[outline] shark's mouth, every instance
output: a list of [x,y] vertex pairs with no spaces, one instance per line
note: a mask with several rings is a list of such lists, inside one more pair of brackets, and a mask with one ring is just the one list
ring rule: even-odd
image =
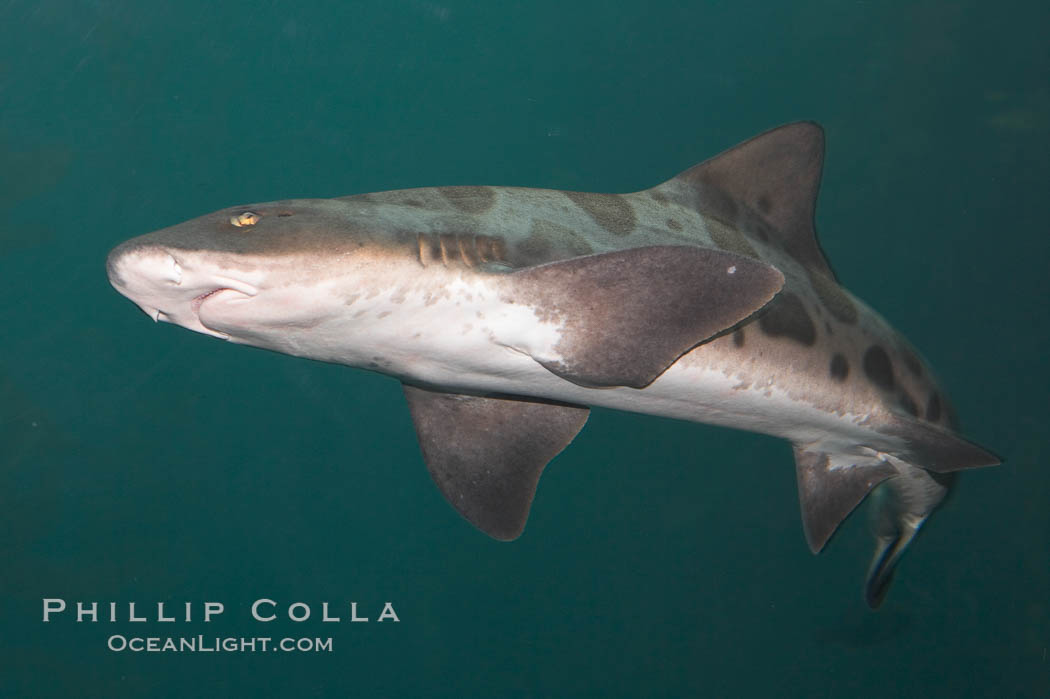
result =
[[199,316],[201,306],[208,300],[221,296],[225,292],[232,292],[232,298],[252,298],[260,291],[253,285],[230,278],[218,277],[213,280],[218,285],[192,299],[190,306],[193,313]]
[[242,313],[237,307],[240,302],[251,300],[259,291],[247,284],[237,284],[238,289],[233,286],[221,286],[203,293],[192,299],[190,305],[193,321],[196,326],[192,329],[214,335],[228,340],[232,330],[243,322]]
[[195,315],[199,315],[201,305],[208,299],[225,291],[238,291],[227,287],[220,287],[201,294],[193,299],[190,303],[190,308]]
[[254,297],[256,293],[254,289],[251,294],[248,291],[231,287],[219,287],[201,294],[193,299],[190,303],[190,308],[193,314],[200,321],[204,320],[201,317],[202,307],[207,303],[210,308],[214,306],[216,301],[228,301],[245,300]]

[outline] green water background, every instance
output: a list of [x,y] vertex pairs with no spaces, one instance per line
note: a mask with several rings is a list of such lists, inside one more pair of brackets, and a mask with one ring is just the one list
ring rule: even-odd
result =
[[[12,696],[931,696],[1050,696],[1050,480],[1047,470],[1048,139],[1050,135],[1050,6],[1042,2],[486,2],[398,0],[379,2],[73,2],[6,0],[0,8],[0,693]],[[398,385],[390,378],[225,344],[169,325],[154,325],[109,287],[102,267],[107,250],[124,239],[231,204],[441,184],[505,184],[599,191],[644,189],[769,126],[813,118],[827,129],[828,151],[817,221],[824,249],[843,282],[887,317],[922,350],[942,377],[970,437],[1007,457],[1006,466],[968,474],[909,555],[882,611],[867,612],[859,592],[871,545],[861,516],[852,518],[820,557],[810,556],[802,537],[790,448],[767,437],[602,410],[544,476],[525,536],[511,545],[491,541],[460,520],[429,482]],[[223,601],[228,611],[212,624],[41,623],[43,597],[102,602]],[[333,637],[334,653],[136,654],[105,649],[109,634]],[[400,624],[252,623],[246,609],[258,597],[313,603],[357,601],[374,616],[383,601],[394,601]]]

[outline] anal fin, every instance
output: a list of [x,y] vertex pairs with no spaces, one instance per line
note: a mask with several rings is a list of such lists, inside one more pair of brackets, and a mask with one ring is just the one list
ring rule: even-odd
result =
[[472,524],[497,540],[511,540],[520,535],[524,527],[541,473],[548,462],[569,444],[586,422],[590,410],[585,407],[511,396],[493,397],[446,393],[403,384],[422,452],[431,477],[449,503]]
[[808,451],[795,447],[796,471],[804,532],[810,549],[816,554],[821,550],[840,524],[867,495],[875,486],[897,472],[890,464],[883,462],[859,465],[833,465],[832,455],[822,452]]

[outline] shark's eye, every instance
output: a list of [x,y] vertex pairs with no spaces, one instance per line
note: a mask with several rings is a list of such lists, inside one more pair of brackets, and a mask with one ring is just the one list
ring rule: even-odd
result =
[[253,212],[247,211],[231,217],[229,218],[231,224],[237,227],[245,227],[255,225],[260,220],[260,216]]

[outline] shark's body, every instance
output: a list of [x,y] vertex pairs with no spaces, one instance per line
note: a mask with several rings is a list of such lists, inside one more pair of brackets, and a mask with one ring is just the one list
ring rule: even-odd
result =
[[647,191],[615,195],[501,187],[439,187],[367,194],[328,200],[292,200],[231,208],[129,241],[112,251],[108,264],[112,284],[154,317],[242,344],[389,373],[403,381],[428,468],[447,499],[472,523],[495,537],[509,539],[521,533],[541,470],[581,429],[591,405],[739,428],[783,437],[794,444],[804,527],[812,550],[819,551],[843,518],[876,486],[884,482],[874,524],[878,543],[866,590],[869,604],[879,604],[902,552],[947,491],[952,471],[997,463],[996,457],[956,436],[950,407],[918,354],[882,318],[838,285],[817,244],[812,224],[823,156],[823,133],[813,124],[799,122],[768,132]]

